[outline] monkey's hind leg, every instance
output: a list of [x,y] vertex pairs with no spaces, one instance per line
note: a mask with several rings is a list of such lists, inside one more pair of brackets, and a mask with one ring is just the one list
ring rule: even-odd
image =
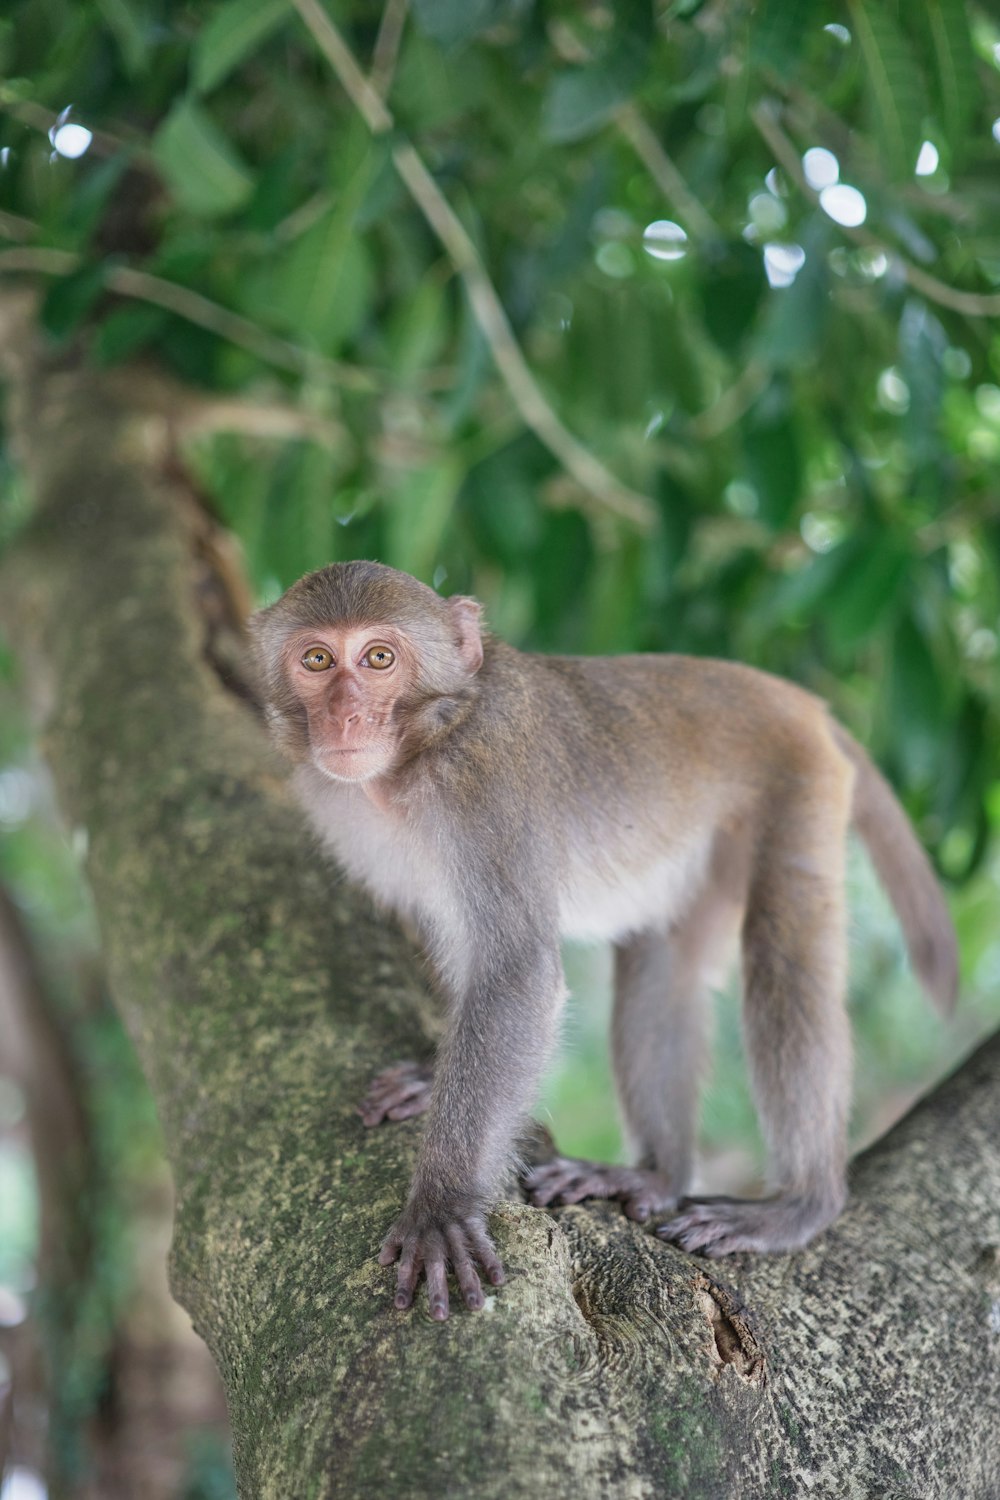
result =
[[393,1065],[379,1073],[371,1082],[358,1108],[364,1126],[372,1127],[388,1119],[395,1122],[411,1118],[426,1112],[430,1103],[434,1069],[430,1063],[424,1064],[411,1061],[404,1061]]
[[797,807],[787,807],[766,847],[759,847],[743,932],[745,1035],[752,1081],[777,1194],[762,1200],[710,1198],[684,1200],[679,1216],[658,1228],[660,1236],[713,1257],[740,1250],[781,1251],[802,1247],[838,1215],[846,1198],[846,1136],[850,1089],[850,1037],[845,1007],[846,933],[844,886],[845,802],[836,783],[817,789]]
[[577,1202],[587,1197],[618,1198],[628,1216],[639,1221],[673,1209],[688,1184],[692,1163],[699,1082],[704,1067],[712,984],[720,980],[740,911],[737,901],[707,885],[677,926],[669,931],[648,930],[616,946],[612,1052],[617,1091],[635,1168],[560,1157],[535,1169],[525,1180],[533,1202],[542,1205]]

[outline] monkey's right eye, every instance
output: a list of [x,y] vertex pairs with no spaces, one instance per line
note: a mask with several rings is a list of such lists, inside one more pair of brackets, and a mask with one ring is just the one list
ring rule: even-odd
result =
[[313,646],[301,658],[302,665],[308,670],[314,672],[319,672],[327,670],[335,663],[331,652],[322,646]]

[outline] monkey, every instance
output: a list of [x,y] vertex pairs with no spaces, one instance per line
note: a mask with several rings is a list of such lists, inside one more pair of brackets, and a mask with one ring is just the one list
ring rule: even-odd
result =
[[[484,1282],[498,1287],[505,1273],[486,1223],[555,1037],[565,994],[560,938],[610,940],[615,952],[611,1047],[616,1089],[634,1165],[624,1167],[558,1157],[525,1173],[530,1201],[542,1207],[608,1197],[678,1247],[707,1255],[797,1250],[833,1221],[845,1204],[851,1048],[846,1009],[845,853],[849,826],[857,828],[899,918],[913,967],[932,999],[947,1013],[957,995],[957,941],[931,866],[887,781],[821,700],[791,682],[739,663],[671,654],[576,657],[522,653],[487,631],[474,598],[444,597],[409,575],[372,561],[334,563],[301,579],[250,622],[258,676],[270,731],[294,767],[292,780],[312,828],[343,869],[385,906],[418,925],[449,1007],[446,1030],[432,1071],[407,1062],[379,1073],[359,1106],[363,1125],[428,1115],[405,1205],[381,1246],[379,1263],[396,1267],[395,1308],[407,1310],[424,1275],[433,1319],[449,1317],[449,1268],[469,1309],[485,1306]],[[745,1046],[771,1174],[767,1197],[687,1197],[711,989],[737,940],[741,951]]]

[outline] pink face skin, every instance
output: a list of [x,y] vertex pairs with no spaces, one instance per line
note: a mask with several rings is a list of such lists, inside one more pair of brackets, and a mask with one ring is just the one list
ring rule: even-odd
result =
[[398,752],[397,732],[391,718],[396,699],[409,683],[412,669],[408,645],[400,631],[377,625],[344,630],[325,626],[313,633],[300,632],[289,642],[287,659],[291,683],[307,712],[313,764],[326,775],[340,782],[367,783],[391,770]]

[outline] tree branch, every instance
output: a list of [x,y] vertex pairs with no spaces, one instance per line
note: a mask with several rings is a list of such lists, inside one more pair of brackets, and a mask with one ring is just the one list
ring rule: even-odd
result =
[[219,1363],[228,1393],[241,1495],[254,1500],[466,1497],[507,1500],[517,1496],[757,1500],[765,1494],[834,1498],[896,1492],[934,1500],[991,1494],[996,1478],[995,1382],[1000,1228],[1000,1040],[993,1041],[856,1166],[849,1209],[815,1244],[797,1255],[698,1261],[664,1244],[609,1205],[547,1212],[508,1202],[492,1220],[510,1278],[484,1312],[433,1324],[422,1299],[412,1316],[398,1316],[374,1253],[405,1192],[419,1126],[363,1130],[354,1104],[376,1068],[431,1046],[435,1016],[406,943],[363,899],[321,866],[254,719],[222,689],[206,662],[181,511],[188,502],[162,417],[129,409],[127,384],[46,356],[25,299],[0,299],[0,356],[10,378],[7,415],[37,508],[0,581],[0,609],[36,680],[48,677],[46,740],[65,813],[87,833],[88,866],[114,993],[153,1089],[178,1192],[172,1283]]
[[[344,388],[364,392],[378,391],[383,383],[372,372],[339,362],[286,341],[261,329],[257,324],[188,288],[149,273],[118,265],[104,265],[102,272],[103,283],[110,292],[162,308],[252,353],[262,361],[297,374],[321,375]],[[63,276],[78,270],[83,258],[74,252],[40,246],[21,246],[0,252],[0,274],[19,272]]]
[[634,103],[630,102],[616,112],[615,123],[668,201],[681,216],[694,236],[709,242],[723,237],[720,228],[689,187],[653,130]]

